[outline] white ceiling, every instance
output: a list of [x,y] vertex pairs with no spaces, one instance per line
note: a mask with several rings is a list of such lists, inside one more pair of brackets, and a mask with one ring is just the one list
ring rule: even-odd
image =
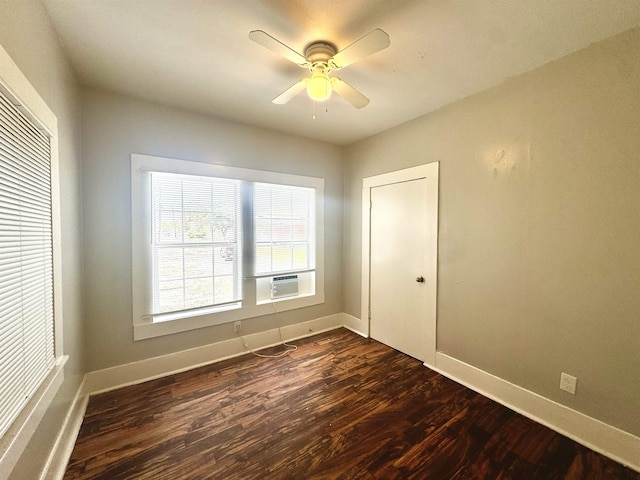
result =
[[[623,31],[640,25],[640,0],[43,0],[82,84],[97,87],[222,118],[343,145],[349,144],[431,111]],[[370,98],[370,104],[359,111],[335,95],[325,104],[318,104],[316,119],[312,120],[313,102],[303,93],[284,106],[274,105],[271,100],[308,73],[248,39],[248,32],[257,29],[263,30],[302,54],[306,45],[315,40],[329,40],[341,49],[375,28],[381,28],[390,35],[391,46],[340,71],[339,76]]]

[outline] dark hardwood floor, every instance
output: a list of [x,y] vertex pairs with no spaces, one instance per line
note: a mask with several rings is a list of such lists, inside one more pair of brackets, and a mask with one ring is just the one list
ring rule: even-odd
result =
[[82,427],[64,478],[68,479],[457,479],[640,479],[640,475],[424,367],[421,363],[379,343],[341,329],[296,342],[300,349],[279,359],[265,359],[249,355],[91,397]]

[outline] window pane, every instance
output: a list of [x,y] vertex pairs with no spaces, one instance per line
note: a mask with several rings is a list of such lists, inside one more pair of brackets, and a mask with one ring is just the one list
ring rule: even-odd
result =
[[182,237],[183,221],[182,216],[182,187],[180,183],[168,181],[162,178],[158,179],[154,178],[153,206],[154,216],[154,241],[157,243],[182,243]]
[[185,211],[184,214],[184,239],[185,243],[210,243],[212,240],[212,220],[211,213],[200,212],[196,211]]
[[292,206],[291,191],[275,188],[273,188],[271,192],[271,218],[291,218]]
[[256,245],[255,266],[256,272],[266,272],[273,271],[271,264],[271,245]]
[[215,248],[214,263],[214,271],[216,276],[227,275],[232,275],[234,268],[234,261],[236,253],[235,250],[235,245],[229,243],[228,245]]
[[157,313],[173,311],[182,309],[184,304],[184,297],[183,280],[176,280],[174,281],[160,281],[158,285],[158,298]]
[[159,218],[155,241],[157,243],[167,244],[176,243],[182,243],[183,237],[183,226],[182,211],[172,210],[162,210],[157,213]]
[[293,191],[292,194],[292,218],[303,219],[308,219],[310,214],[309,209],[309,191]]
[[213,247],[192,247],[190,248],[186,248],[184,254],[184,274],[185,278],[211,277],[213,274]]
[[291,223],[289,220],[285,221],[275,220],[272,224],[272,242],[280,242],[291,241],[292,238]]
[[212,207],[213,241],[218,242],[233,242],[237,240],[237,230],[239,210],[239,193],[237,185],[222,184],[218,184],[213,186],[212,199]]
[[182,279],[184,274],[183,265],[183,248],[161,248],[157,250],[157,263],[158,281],[164,281]]
[[214,305],[213,284],[213,278],[210,276],[207,278],[185,279],[185,302],[184,309],[195,308],[205,305]]
[[306,244],[297,244],[299,245],[294,245],[293,250],[293,269],[306,269],[309,267],[308,250]]
[[307,241],[309,235],[307,225],[308,227],[307,220],[294,220],[292,224],[292,241]]
[[199,181],[200,182],[186,180],[182,182],[183,194],[183,207],[185,211],[200,212],[206,212],[210,213],[212,209],[211,201],[212,191],[212,183]]
[[220,277],[215,277],[215,303],[222,303],[234,301],[234,281],[232,276],[224,276]]
[[261,218],[271,218],[271,202],[270,193],[267,188],[261,187],[256,186],[254,190],[254,218],[258,219]]
[[289,270],[292,268],[292,250],[291,246],[287,245],[274,245],[272,248],[272,267],[274,271],[278,271]]
[[271,219],[265,219],[257,218],[255,221],[255,241],[259,243],[264,242],[271,242]]

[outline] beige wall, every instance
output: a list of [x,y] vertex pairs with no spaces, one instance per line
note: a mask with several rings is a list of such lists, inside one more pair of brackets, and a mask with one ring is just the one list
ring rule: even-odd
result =
[[[640,434],[640,112],[640,30],[636,29],[598,44],[491,89],[346,148],[345,213],[345,312],[360,317],[361,190],[363,177],[435,161],[440,162],[440,200],[437,350],[636,435]],[[578,376],[578,395],[572,396],[558,390],[561,371]]]
[[34,478],[44,462],[84,373],[83,361],[82,296],[82,264],[80,148],[80,89],[42,4],[34,0],[0,0],[0,43],[6,50],[58,118],[62,224],[63,322],[64,354],[70,355],[65,370],[65,382],[24,454],[14,469],[14,477],[19,479]]
[[236,336],[230,324],[212,327],[134,342],[132,331],[130,154],[137,153],[325,178],[325,304],[316,306],[243,321],[243,332],[251,333],[321,317],[342,311],[342,219],[343,167],[340,147],[215,119],[126,97],[86,88],[83,94],[84,232],[85,278],[87,369],[94,370],[196,347]]

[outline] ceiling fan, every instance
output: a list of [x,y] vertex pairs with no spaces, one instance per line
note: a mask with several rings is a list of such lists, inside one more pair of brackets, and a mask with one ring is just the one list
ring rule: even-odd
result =
[[309,96],[316,101],[326,101],[334,91],[346,100],[356,108],[364,108],[370,100],[349,84],[337,77],[329,76],[330,72],[343,68],[366,56],[373,54],[386,48],[391,44],[388,34],[380,29],[374,29],[363,37],[338,52],[333,44],[326,41],[316,41],[309,44],[302,55],[263,31],[256,30],[249,32],[249,38],[260,45],[280,55],[301,67],[307,69],[311,72],[311,76],[302,79],[273,99],[273,103],[281,105],[286,103],[306,89]]

